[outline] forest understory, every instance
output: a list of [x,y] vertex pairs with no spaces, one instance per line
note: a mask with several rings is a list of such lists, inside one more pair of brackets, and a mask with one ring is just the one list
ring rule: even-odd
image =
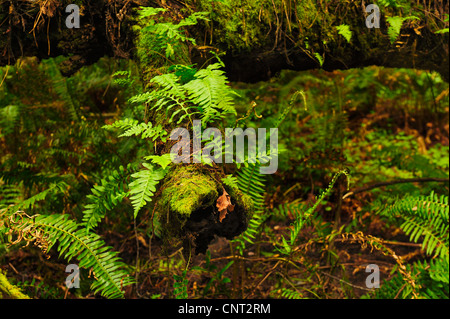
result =
[[[0,299],[95,299],[99,298],[166,299],[448,299],[449,295],[449,83],[443,66],[448,65],[448,11],[443,2],[430,7],[398,1],[377,1],[387,18],[373,40],[355,31],[360,3],[348,6],[326,2],[313,7],[309,0],[301,3],[316,12],[295,11],[297,1],[277,1],[260,11],[261,30],[252,30],[254,1],[245,6],[249,16],[235,19],[236,29],[222,21],[236,3],[199,1],[170,4],[112,1],[107,3],[105,37],[97,35],[100,10],[88,1],[77,1],[92,24],[71,33],[72,41],[65,42],[60,6],[44,0],[30,12],[21,4],[0,14],[0,30],[10,38],[1,38],[0,79]],[[177,150],[177,156],[187,149],[189,163],[175,163],[171,148],[184,139],[168,138],[176,127],[195,136],[195,120],[224,134],[228,128],[277,130],[277,152],[258,152],[255,162],[247,152],[243,162],[195,160],[195,137]],[[378,47],[358,61],[361,50],[379,40],[397,60],[387,61]],[[26,12],[36,13],[36,35],[21,35],[18,21],[31,28]],[[201,150],[226,150],[226,144],[203,136]],[[277,158],[274,174],[262,174],[260,168]],[[289,9],[303,15],[289,20],[279,13]],[[259,52],[274,36],[277,50]],[[119,13],[135,11],[132,27]],[[19,46],[36,41],[24,51],[27,56],[17,57]],[[269,65],[275,51],[287,60]],[[409,63],[411,58],[421,66],[391,67]],[[0,9],[11,8],[11,1],[0,1]],[[384,66],[371,65],[370,61],[383,61]],[[331,12],[329,17],[321,17],[322,10]],[[272,133],[267,133],[265,142],[272,141]],[[70,45],[79,50],[68,55]],[[290,39],[289,48],[280,44]],[[247,64],[245,55],[256,64]],[[269,29],[265,39],[260,33]],[[260,66],[261,70],[245,71]]]

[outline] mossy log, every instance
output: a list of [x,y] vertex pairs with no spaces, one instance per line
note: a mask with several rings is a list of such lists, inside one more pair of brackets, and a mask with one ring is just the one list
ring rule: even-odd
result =
[[[158,201],[158,217],[164,233],[164,237],[174,244],[182,240],[186,252],[193,250],[197,253],[205,253],[209,244],[215,236],[231,239],[240,234],[246,229],[253,210],[251,198],[237,189],[223,184],[217,177],[214,171],[201,166],[193,165],[176,165],[163,181],[161,195]],[[221,216],[218,206],[218,200],[225,193],[230,195],[230,201],[234,208]]]
[[[84,65],[92,64],[105,55],[133,59],[135,42],[133,9],[141,5],[168,8],[172,19],[178,21],[193,11],[210,11],[210,21],[191,27],[189,32],[197,39],[197,46],[190,50],[194,61],[201,65],[208,58],[207,53],[215,48],[226,52],[224,59],[230,81],[254,82],[268,79],[282,69],[305,70],[322,67],[326,70],[345,69],[371,65],[425,69],[439,72],[445,81],[449,82],[448,33],[435,33],[449,25],[445,15],[449,10],[449,2],[444,0],[405,1],[399,0],[387,7],[381,6],[380,28],[367,29],[365,22],[368,15],[364,3],[358,0],[315,1],[309,0],[267,0],[231,1],[187,0],[181,3],[176,0],[159,1],[133,0],[96,1],[92,0],[62,1],[1,1],[0,6],[0,60],[0,66],[13,63],[21,56],[36,56],[41,59],[60,55],[71,56],[63,65],[63,74],[70,75]],[[66,13],[64,8],[71,3],[79,4],[81,11],[81,28],[65,28]],[[397,39],[391,43],[387,18],[396,16],[405,17],[415,16],[419,19],[405,19]],[[352,33],[349,43],[335,28],[342,24],[348,25]]]

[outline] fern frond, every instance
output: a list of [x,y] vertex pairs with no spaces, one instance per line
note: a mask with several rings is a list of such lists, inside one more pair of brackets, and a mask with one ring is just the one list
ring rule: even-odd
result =
[[127,176],[123,167],[119,166],[119,171],[113,171],[106,179],[102,179],[100,184],[94,186],[91,190],[92,194],[88,195],[87,196],[89,203],[84,206],[83,217],[82,219],[88,231],[96,227],[101,220],[105,217],[107,211],[111,210],[129,194],[123,189],[123,185]]
[[195,75],[195,79],[185,84],[184,87],[188,93],[190,99],[194,104],[200,108],[205,126],[209,122],[222,117],[227,114],[236,114],[233,101],[233,95],[236,95],[229,85],[224,71],[220,70],[220,63],[210,64],[206,69],[199,70]]
[[165,142],[167,138],[166,136],[168,133],[163,129],[161,125],[153,126],[152,122],[144,123],[140,123],[136,120],[127,118],[122,120],[119,120],[112,124],[103,126],[104,129],[118,128],[125,131],[118,136],[120,137],[141,136],[142,139],[146,139],[148,138],[154,141],[158,138]]
[[237,249],[242,252],[245,248],[245,243],[247,242],[252,244],[258,233],[260,227],[264,221],[264,205],[265,183],[265,179],[264,175],[259,173],[259,163],[241,167],[237,174],[237,185],[240,191],[246,195],[250,196],[253,203],[254,211],[253,215],[249,221],[247,228],[241,235],[234,240],[234,242],[238,243]]
[[0,214],[0,220],[6,222],[11,234],[15,234],[28,242],[33,241],[47,253],[56,243],[58,254],[69,262],[75,258],[80,262],[77,266],[88,269],[92,269],[95,280],[91,286],[94,293],[98,293],[107,298],[122,298],[124,294],[122,288],[134,282],[125,269],[125,265],[120,259],[117,252],[113,252],[97,234],[86,232],[86,229],[72,220],[70,220],[68,215],[39,215],[30,217],[23,212],[19,211],[11,215]]
[[58,182],[60,183],[55,183],[50,185],[47,189],[39,193],[20,202],[13,206],[9,207],[10,212],[11,211],[22,210],[26,210],[30,208],[34,207],[35,203],[43,200],[50,194],[54,195],[64,191],[69,186],[64,182]]
[[184,270],[182,274],[183,275],[174,275],[174,282],[173,286],[174,290],[174,295],[176,299],[187,299],[188,297],[187,287],[188,283],[188,279],[186,279],[187,271],[188,270]]
[[411,265],[406,265],[403,272],[409,274],[410,280],[406,280],[405,276],[400,271],[388,280],[384,280],[380,288],[363,296],[362,299],[400,299],[415,298],[438,299],[449,299],[449,262],[447,257],[434,259],[430,261],[418,261]]
[[127,130],[137,125],[138,125],[139,121],[134,119],[129,118],[125,118],[125,119],[118,120],[112,124],[105,125],[101,128],[106,129],[110,129],[117,128],[123,130]]
[[52,79],[53,87],[56,92],[61,98],[65,102],[68,111],[73,121],[80,121],[80,115],[77,107],[69,91],[66,80],[62,75],[54,59],[48,59],[42,61],[42,65],[44,65],[46,69],[47,74],[49,74],[51,81]]
[[[188,117],[192,123],[191,117],[198,113],[193,106],[189,106],[189,101],[186,89],[180,82],[180,77],[173,73],[170,73],[157,76],[156,76],[150,80],[150,82],[156,84],[157,88],[150,92],[145,93],[139,96],[131,98],[130,101],[135,103],[140,102],[151,103],[150,108],[159,111],[164,108],[169,118],[169,122],[172,122],[177,113],[184,112],[178,120],[177,124],[181,122],[184,118]],[[169,116],[169,110],[173,113]],[[171,110],[175,108],[175,112]]]
[[3,137],[13,133],[15,128],[19,122],[20,114],[22,108],[21,105],[8,105],[8,106],[1,108],[0,109],[0,137]]
[[423,237],[422,248],[428,255],[449,256],[449,211],[448,196],[443,195],[439,196],[432,192],[429,196],[408,196],[397,201],[386,209],[379,213],[386,217],[392,217],[400,219],[404,221],[400,227],[412,241],[416,242]]
[[17,204],[18,201],[22,194],[21,193],[20,189],[15,185],[10,185],[6,184],[4,185],[0,185],[0,209],[8,207],[8,206]]
[[350,29],[349,25],[344,24],[340,24],[342,25],[336,26],[336,28],[338,31],[338,33],[344,37],[348,43],[350,43],[352,36],[352,32]]
[[287,288],[282,288],[281,291],[281,296],[288,299],[302,299],[304,298],[302,294],[296,290]]
[[292,247],[294,246],[298,236],[300,232],[310,219],[319,205],[323,202],[324,199],[330,195],[336,182],[341,175],[345,175],[348,182],[348,177],[349,175],[348,170],[344,169],[338,172],[334,175],[327,188],[316,199],[316,201],[313,206],[312,206],[304,212],[297,212],[295,219],[296,220],[292,223],[292,227],[290,231],[290,237],[288,242],[282,235],[282,241],[280,245],[279,251],[283,253],[288,254],[292,251]]
[[131,201],[134,208],[134,217],[136,217],[140,209],[146,205],[147,203],[151,201],[155,191],[156,191],[156,186],[160,180],[164,178],[166,174],[168,169],[159,168],[155,170],[152,165],[147,163],[143,163],[143,165],[146,169],[141,170],[131,176],[135,179],[135,180],[129,184],[129,191],[131,195]]
[[405,20],[412,19],[417,19],[419,18],[413,16],[405,17],[398,16],[395,16],[391,17],[387,17],[386,19],[390,26],[389,25],[388,31],[388,35],[391,43],[394,43],[399,35],[402,27]]

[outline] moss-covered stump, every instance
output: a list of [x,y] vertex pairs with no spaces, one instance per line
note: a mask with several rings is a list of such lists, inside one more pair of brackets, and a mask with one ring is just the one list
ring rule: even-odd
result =
[[[246,229],[253,210],[251,199],[235,188],[222,184],[216,174],[204,167],[195,165],[178,165],[167,176],[163,183],[163,188],[159,202],[158,216],[165,238],[172,243],[182,242],[186,253],[192,250],[196,253],[205,253],[210,242],[217,236],[231,239],[240,234]],[[223,207],[223,201],[226,197],[230,205]]]

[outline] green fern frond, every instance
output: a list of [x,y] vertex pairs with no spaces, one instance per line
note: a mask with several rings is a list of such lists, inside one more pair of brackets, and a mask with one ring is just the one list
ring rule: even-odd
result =
[[134,217],[136,217],[140,209],[146,205],[147,203],[151,201],[155,191],[156,191],[156,186],[160,180],[164,178],[168,170],[167,168],[165,169],[161,168],[155,169],[152,165],[147,163],[141,164],[146,168],[137,172],[132,175],[134,181],[129,184],[129,191],[131,195],[131,201],[134,208]]
[[390,26],[389,25],[388,31],[388,35],[391,42],[392,43],[394,43],[399,35],[404,22],[405,21],[409,19],[417,19],[419,18],[413,16],[405,17],[398,16],[394,16],[392,17],[387,17],[386,19]]
[[342,25],[336,26],[336,28],[338,31],[338,33],[344,37],[348,43],[350,43],[352,36],[352,32],[350,29],[349,25],[344,24],[340,24]]
[[0,221],[3,221],[12,233],[29,242],[33,241],[47,253],[56,243],[59,255],[69,262],[75,258],[79,261],[79,267],[93,270],[95,280],[91,286],[94,293],[98,293],[107,298],[122,298],[124,294],[122,288],[134,282],[125,269],[125,265],[120,259],[117,252],[113,252],[97,234],[87,232],[83,226],[70,219],[68,215],[37,215],[31,217],[22,212],[18,211],[12,215],[4,212],[0,215]]
[[20,105],[8,105],[8,106],[1,108],[0,109],[0,137],[3,137],[13,133],[16,126],[19,121],[21,109],[22,109]]
[[224,71],[220,70],[220,63],[210,64],[206,69],[199,70],[195,75],[195,79],[185,84],[184,86],[189,95],[190,100],[201,110],[203,120],[205,125],[209,122],[222,117],[227,114],[236,114],[233,101],[233,95],[236,95],[229,85]]
[[21,191],[16,185],[0,184],[0,209],[8,207],[8,206],[16,204],[19,200],[22,194]]
[[338,172],[334,175],[327,188],[316,199],[316,201],[313,206],[312,206],[304,212],[296,212],[295,220],[292,224],[292,227],[290,231],[290,237],[288,242],[283,235],[282,237],[282,241],[278,250],[283,253],[287,254],[291,253],[292,249],[294,246],[298,236],[300,232],[310,219],[315,212],[318,206],[322,203],[324,199],[330,195],[336,182],[341,175],[345,175],[348,183],[349,173],[347,169],[343,169]]
[[174,295],[176,299],[187,299],[188,297],[187,287],[188,283],[188,279],[186,279],[187,271],[188,270],[184,270],[182,274],[183,275],[174,275],[174,282],[173,286],[174,290]]
[[96,227],[101,220],[105,217],[107,211],[111,210],[129,194],[124,189],[123,185],[127,176],[123,167],[121,165],[118,171],[113,171],[106,179],[102,179],[100,184],[94,186],[91,190],[92,194],[88,195],[87,196],[89,203],[84,206],[83,217],[82,219],[88,231]]
[[125,131],[118,136],[121,137],[140,136],[143,140],[148,138],[154,141],[159,138],[164,142],[166,141],[168,132],[163,129],[161,125],[153,126],[152,122],[144,123],[140,123],[136,120],[128,118],[124,118],[126,119],[119,120],[112,124],[103,126],[102,128],[107,129],[118,128]]
[[[399,272],[388,280],[384,280],[380,288],[374,290],[374,291],[362,296],[363,299],[407,299],[411,298],[440,299],[449,299],[449,262],[447,257],[434,259],[430,261],[418,261],[411,265],[406,265],[404,271],[409,274],[411,280],[406,280],[403,275]],[[413,282],[414,286],[410,283]]]
[[245,248],[245,243],[247,242],[252,244],[258,233],[260,227],[264,221],[264,205],[265,183],[265,179],[264,175],[259,173],[260,164],[256,163],[241,167],[237,174],[237,185],[240,191],[251,198],[252,202],[253,202],[254,212],[249,222],[246,230],[238,237],[233,241],[238,243],[237,249],[242,253]]
[[68,111],[73,121],[80,121],[80,115],[77,107],[75,104],[74,100],[71,95],[68,88],[66,79],[61,73],[57,64],[54,59],[48,59],[42,61],[42,65],[44,65],[46,69],[45,70],[52,80],[53,86],[52,86],[56,92],[61,98],[65,103]]
[[67,189],[68,185],[64,182],[58,182],[60,183],[55,183],[50,185],[47,189],[35,195],[24,200],[9,208],[10,211],[22,210],[26,210],[35,206],[36,202],[44,200],[49,194],[55,195],[59,193],[63,192]]
[[144,157],[145,160],[150,160],[153,162],[151,163],[157,164],[163,168],[164,169],[166,169],[171,163],[172,165],[172,157],[170,153],[167,153],[159,156],[157,155],[152,155]]
[[130,129],[135,126],[138,125],[139,121],[134,119],[129,118],[125,118],[125,119],[118,120],[111,124],[105,125],[102,128],[107,130],[117,128],[122,130],[126,130]]
[[417,242],[419,238],[423,238],[422,247],[428,255],[432,255],[449,256],[449,211],[448,196],[443,195],[439,196],[432,192],[429,196],[409,196],[397,201],[392,205],[379,213],[386,217],[392,217],[400,219],[404,221],[400,227],[412,241]]
[[287,288],[282,288],[281,291],[281,296],[287,299],[302,299],[304,298],[302,294],[296,290]]

